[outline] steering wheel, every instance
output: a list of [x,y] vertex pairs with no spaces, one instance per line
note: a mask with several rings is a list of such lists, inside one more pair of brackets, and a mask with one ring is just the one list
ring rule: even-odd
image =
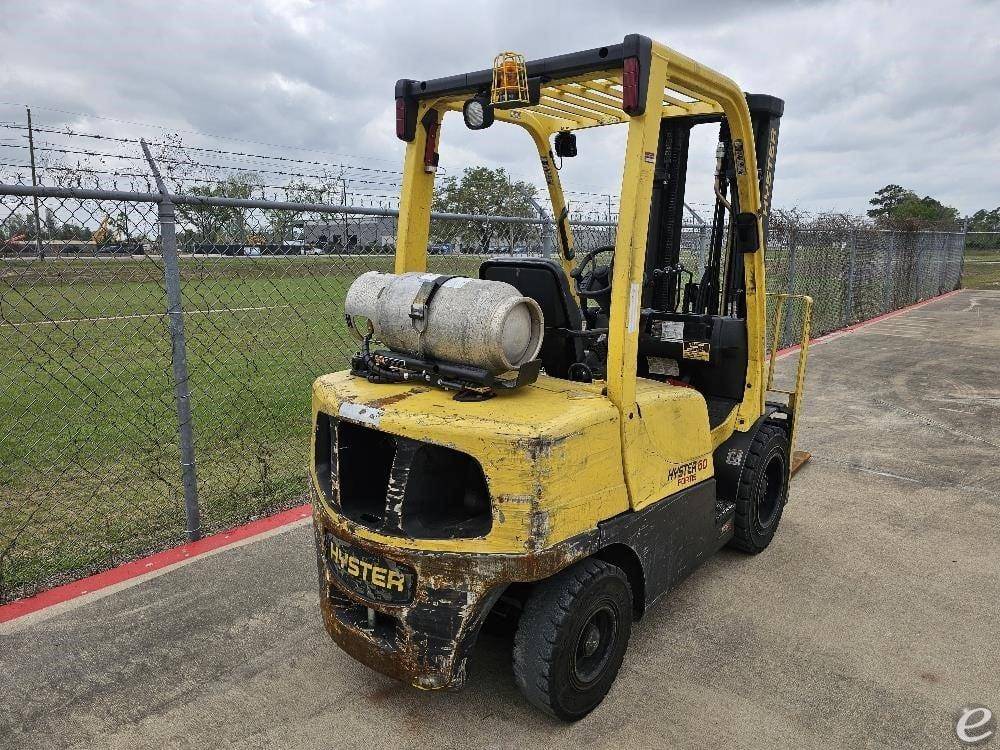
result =
[[[615,249],[613,245],[599,247],[587,253],[580,262],[571,272],[571,276],[576,283],[578,296],[585,299],[593,299],[608,295],[612,289],[611,278],[611,272],[613,268],[613,256],[605,271],[608,285],[595,289],[594,284],[597,269],[596,258],[602,253],[613,253]],[[592,265],[593,269],[588,270]]]

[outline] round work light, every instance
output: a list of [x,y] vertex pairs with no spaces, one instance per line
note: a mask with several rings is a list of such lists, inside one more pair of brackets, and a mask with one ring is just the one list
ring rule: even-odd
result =
[[463,117],[465,124],[469,129],[478,130],[486,128],[492,125],[494,120],[494,116],[491,105],[481,98],[473,98],[466,101],[463,106]]

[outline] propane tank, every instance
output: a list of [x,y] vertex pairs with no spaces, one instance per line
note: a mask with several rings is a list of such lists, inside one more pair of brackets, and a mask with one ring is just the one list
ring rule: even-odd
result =
[[358,277],[348,291],[345,301],[345,314],[350,317],[364,317],[371,322],[376,337],[391,350],[417,356],[477,367],[496,375],[513,370],[538,356],[543,337],[543,314],[536,300],[524,296],[512,285],[502,282],[415,272],[398,275],[371,271]]

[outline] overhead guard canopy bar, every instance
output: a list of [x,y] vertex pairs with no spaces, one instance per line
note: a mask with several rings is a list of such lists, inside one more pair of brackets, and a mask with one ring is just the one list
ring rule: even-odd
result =
[[[528,79],[539,93],[538,101],[513,113],[497,113],[497,119],[516,122],[529,112],[546,131],[574,130],[628,122],[629,118],[645,114],[654,42],[645,36],[631,33],[619,44],[530,61],[526,63]],[[464,101],[471,97],[488,95],[492,82],[492,69],[422,81],[402,79],[397,82],[395,90],[397,105],[397,134],[404,141],[411,141],[416,134],[416,114],[418,102],[430,102],[445,109],[460,110]],[[721,103],[700,96],[683,83],[671,81],[664,87],[660,117],[719,115],[722,111]],[[631,99],[625,95],[629,80],[633,83]]]
[[[527,62],[528,79],[540,94],[537,103],[517,109],[517,113],[497,113],[497,119],[517,122],[530,112],[538,124],[549,133],[623,123],[646,112],[649,75],[654,43],[644,35],[627,35],[623,43]],[[433,101],[435,106],[458,111],[467,98],[487,95],[492,84],[492,70],[481,71],[423,81],[400,79],[395,90],[398,123],[397,133],[402,140],[410,142],[415,135],[417,103]],[[700,97],[683,84],[670,81],[663,90],[660,117],[720,115],[722,111],[721,103]],[[630,79],[634,84],[632,100],[626,101],[626,86]]]
[[[585,74],[622,68],[626,58],[637,57],[643,70],[648,70],[653,42],[647,37],[631,33],[619,44],[528,61],[526,65],[528,78],[540,77],[548,81],[560,81],[571,78],[586,78]],[[493,69],[485,69],[476,72],[445,77],[424,81],[401,79],[396,83],[395,95],[397,99],[402,98],[423,99],[449,97],[455,95],[471,95],[489,90],[492,85]],[[641,82],[639,102],[645,102],[645,82]]]

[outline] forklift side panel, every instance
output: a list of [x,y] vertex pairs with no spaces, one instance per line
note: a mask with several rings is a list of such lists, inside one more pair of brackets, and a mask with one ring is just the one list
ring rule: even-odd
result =
[[636,394],[637,408],[624,433],[626,441],[623,452],[629,471],[630,493],[633,509],[638,510],[707,479],[713,477],[712,442],[705,398],[695,389],[638,378]]
[[637,554],[643,569],[645,598],[644,609],[648,609],[657,599],[675,586],[709,557],[728,542],[732,535],[732,524],[717,525],[716,520],[715,480],[711,479],[693,486],[649,506],[642,511],[624,514],[600,525],[600,548],[619,542],[630,548]]

